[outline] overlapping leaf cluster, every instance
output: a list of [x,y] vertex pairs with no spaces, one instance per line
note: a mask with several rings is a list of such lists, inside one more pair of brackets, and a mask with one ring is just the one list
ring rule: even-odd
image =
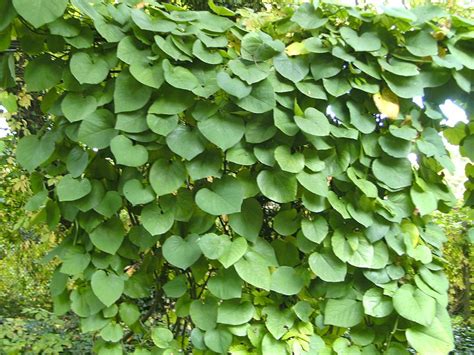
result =
[[[436,209],[447,211],[456,201],[443,180],[443,169],[454,169],[439,133],[443,128],[439,105],[448,97],[468,104],[472,89],[473,57],[472,22],[431,7],[409,10],[385,8],[383,14],[330,5],[304,4],[259,31],[248,32],[234,20],[207,12],[193,12],[151,1],[1,0],[0,28],[5,49],[13,37],[30,58],[23,75],[29,90],[43,92],[42,108],[52,124],[41,133],[20,139],[16,159],[31,173],[35,195],[29,203],[52,228],[60,222],[70,227],[70,233],[54,253],[61,261],[50,287],[58,314],[71,310],[82,318],[82,331],[98,333],[97,352],[119,354],[134,341],[142,342],[135,353],[174,353],[180,349],[197,353],[279,353],[406,354],[407,344],[423,354],[447,353],[453,346],[447,307],[447,285],[440,248],[445,237],[428,215]],[[461,124],[445,133],[472,159],[473,123]],[[3,54],[1,80],[4,88],[14,84],[13,55]],[[472,191],[467,190],[468,203],[472,204]]]

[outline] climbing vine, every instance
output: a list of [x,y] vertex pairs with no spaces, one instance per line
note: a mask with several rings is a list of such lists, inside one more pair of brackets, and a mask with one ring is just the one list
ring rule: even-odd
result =
[[[406,354],[409,346],[422,354],[445,354],[453,348],[449,316],[446,312],[448,283],[443,271],[443,231],[430,220],[434,210],[449,211],[457,202],[444,181],[443,170],[454,168],[439,133],[443,131],[450,142],[461,146],[461,153],[473,160],[474,128],[472,121],[445,130],[440,104],[451,98],[472,113],[473,22],[431,6],[410,10],[385,7],[379,12],[315,2],[281,9],[276,17],[250,29],[231,10],[212,4],[213,12],[191,11],[154,1],[58,0],[0,0],[1,85],[6,91],[2,98],[17,99],[17,75],[25,82],[26,92],[40,98],[43,124],[39,130],[19,140],[15,159],[30,173],[33,196],[27,203],[37,222],[69,230],[50,257],[60,260],[50,286],[57,315],[72,311],[80,317],[82,331],[96,334],[95,350],[100,354],[192,352],[199,353],[328,354]],[[467,165],[466,205],[473,205],[473,164]],[[25,61],[21,73],[15,72],[20,57]]]

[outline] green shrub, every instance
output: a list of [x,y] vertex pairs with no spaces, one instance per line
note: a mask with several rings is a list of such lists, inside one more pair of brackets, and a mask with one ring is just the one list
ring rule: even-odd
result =
[[[141,352],[245,353],[281,354],[294,353],[406,353],[409,345],[422,354],[446,353],[454,347],[448,311],[448,280],[443,273],[442,246],[446,236],[429,215],[437,209],[447,213],[456,202],[440,172],[453,166],[439,133],[444,129],[439,105],[448,97],[470,105],[472,69],[472,23],[432,6],[414,11],[387,8],[381,13],[316,2],[282,9],[276,17],[247,27],[224,8],[212,7],[216,13],[187,11],[157,2],[58,0],[38,9],[25,0],[4,1],[7,12],[3,25],[17,38],[28,59],[22,76],[29,91],[40,95],[45,127],[17,142],[16,159],[32,175],[30,209],[36,220],[54,229],[60,222],[67,230],[53,254],[60,261],[52,277],[51,288],[56,314],[76,313],[81,319],[81,330],[97,335],[94,348],[99,354],[121,354],[124,349]],[[461,145],[463,154],[472,158],[473,124],[462,124],[448,134]],[[3,87],[10,88],[18,82],[10,74],[14,55],[3,55]],[[472,189],[467,189],[466,202],[472,205]],[[423,96],[423,106],[412,102],[415,96]],[[407,160],[409,152],[417,157],[417,165]]]

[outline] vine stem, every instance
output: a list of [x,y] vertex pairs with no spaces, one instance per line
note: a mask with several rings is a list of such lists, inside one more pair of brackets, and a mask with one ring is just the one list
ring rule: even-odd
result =
[[391,343],[392,338],[394,334],[397,330],[398,327],[399,317],[397,317],[395,322],[393,330],[391,331],[387,342],[386,349],[386,351],[389,347]]

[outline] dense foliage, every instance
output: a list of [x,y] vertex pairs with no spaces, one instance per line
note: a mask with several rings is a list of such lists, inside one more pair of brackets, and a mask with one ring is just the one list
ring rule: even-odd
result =
[[[438,132],[444,129],[439,106],[447,98],[470,104],[473,59],[472,22],[430,6],[412,11],[386,8],[384,14],[318,3],[283,9],[277,18],[262,24],[236,22],[233,11],[213,5],[215,13],[187,11],[152,1],[0,0],[1,48],[21,48],[20,57],[8,50],[1,56],[0,84],[18,95],[17,74],[26,84],[26,90],[40,96],[43,128],[19,140],[16,159],[31,175],[32,196],[26,207],[35,214],[35,221],[69,229],[53,255],[61,261],[52,278],[51,289],[57,315],[72,311],[81,318],[81,331],[97,333],[96,352],[105,354],[133,350],[141,354],[153,349],[170,354],[179,349],[196,353],[327,353],[404,354],[408,345],[423,354],[442,354],[452,349],[452,331],[446,310],[448,282],[443,273],[442,244],[446,236],[431,220],[433,210],[448,211],[456,202],[443,179],[442,169],[453,167]],[[473,161],[474,130],[470,122],[445,131],[450,142],[461,145],[461,152]],[[466,204],[473,205],[472,180],[467,183]],[[15,72],[15,60],[25,60],[24,72]],[[407,158],[410,152],[418,158],[414,167]],[[468,164],[467,175],[472,179],[474,167]],[[423,106],[412,102],[422,95]]]

